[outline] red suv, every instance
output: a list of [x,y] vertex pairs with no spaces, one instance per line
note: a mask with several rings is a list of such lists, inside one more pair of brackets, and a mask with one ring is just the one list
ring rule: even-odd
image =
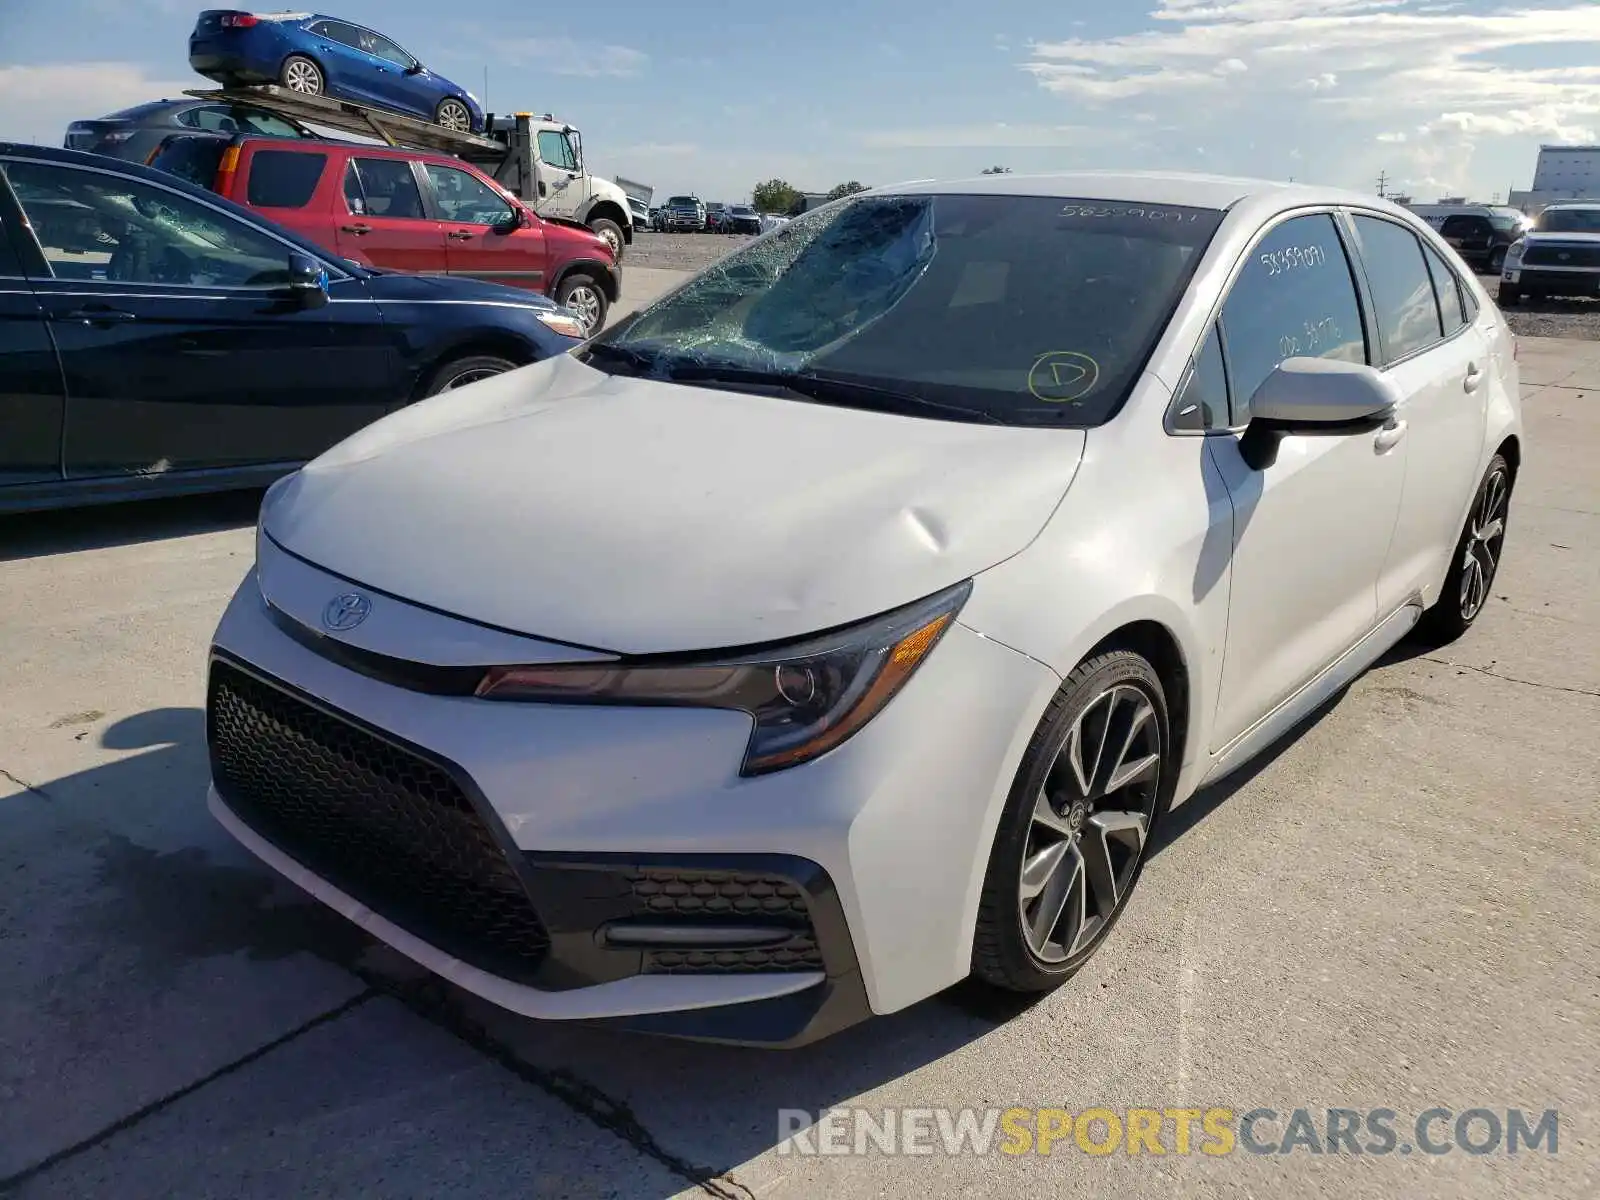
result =
[[402,271],[466,276],[541,292],[578,314],[591,334],[603,327],[608,308],[618,297],[621,280],[607,241],[583,227],[540,217],[478,169],[450,155],[337,142],[312,142],[244,135],[175,134],[168,137],[150,154],[147,164],[208,188],[361,265]]

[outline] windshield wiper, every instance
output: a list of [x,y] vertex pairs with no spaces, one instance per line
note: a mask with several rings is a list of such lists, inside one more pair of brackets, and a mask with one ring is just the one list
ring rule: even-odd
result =
[[1006,425],[1003,420],[986,411],[938,402],[910,392],[817,372],[799,371],[773,371],[712,364],[674,364],[665,375],[672,382],[762,386],[784,389],[824,404],[888,412],[924,411],[940,413],[961,421]]
[[651,372],[656,366],[659,360],[659,355],[604,342],[591,342],[582,349],[581,360],[588,364],[595,358],[633,368],[635,372],[642,374]]

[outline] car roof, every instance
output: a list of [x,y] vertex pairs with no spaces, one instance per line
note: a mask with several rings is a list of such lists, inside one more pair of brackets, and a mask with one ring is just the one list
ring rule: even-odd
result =
[[1600,208],[1600,199],[1592,200],[1573,199],[1553,202],[1546,206],[1544,212],[1553,209],[1587,209]]
[[1088,170],[1052,173],[991,175],[947,180],[916,180],[875,189],[873,194],[978,194],[1069,198],[1180,206],[1226,210],[1246,200],[1277,201],[1283,209],[1312,204],[1350,204],[1403,211],[1388,202],[1367,194],[1342,189],[1243,177],[1167,171],[1109,171]]

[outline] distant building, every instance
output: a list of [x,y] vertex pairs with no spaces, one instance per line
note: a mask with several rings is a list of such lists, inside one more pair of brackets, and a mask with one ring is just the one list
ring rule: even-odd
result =
[[1528,191],[1512,191],[1507,199],[1509,204],[1526,212],[1536,213],[1557,200],[1580,199],[1600,199],[1600,145],[1547,145],[1540,148],[1532,186]]

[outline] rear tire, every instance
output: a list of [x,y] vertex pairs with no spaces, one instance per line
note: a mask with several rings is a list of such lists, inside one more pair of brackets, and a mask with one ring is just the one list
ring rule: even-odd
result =
[[589,275],[580,273],[567,276],[559,284],[553,297],[556,303],[572,310],[584,323],[586,336],[592,337],[604,328],[609,302],[600,284]]
[[1148,660],[1130,650],[1112,650],[1085,661],[1070,673],[1043,716],[1026,751],[995,834],[980,902],[972,954],[973,971],[985,982],[1008,991],[1035,993],[1054,989],[1076,972],[1098,949],[1122,912],[1141,874],[1153,832],[1170,799],[1178,771],[1163,684]]
[[1503,552],[1514,478],[1507,460],[1497,453],[1486,470],[1453,551],[1452,561],[1436,603],[1424,613],[1412,634],[1418,642],[1435,648],[1460,638],[1474,623],[1489,600]]
[[487,355],[473,355],[449,361],[436,370],[429,380],[422,394],[424,398],[460,388],[517,368],[518,364],[503,358]]
[[284,61],[280,74],[280,82],[286,89],[305,95],[322,95],[325,90],[325,78],[318,64],[310,58],[300,55],[291,55]]
[[626,247],[626,241],[621,226],[608,218],[598,217],[589,221],[589,228],[597,235],[605,239],[612,250],[615,262],[621,263]]

